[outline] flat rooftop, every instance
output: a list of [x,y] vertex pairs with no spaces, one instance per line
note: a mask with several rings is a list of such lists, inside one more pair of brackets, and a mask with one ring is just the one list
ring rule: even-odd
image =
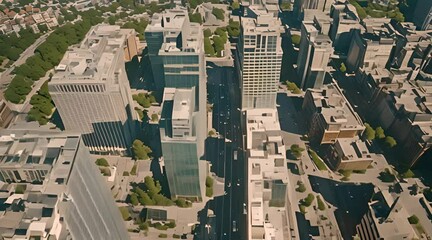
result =
[[335,124],[340,124],[343,129],[350,129],[357,130],[364,129],[363,123],[360,118],[346,99],[343,94],[340,88],[335,84],[327,84],[321,90],[309,89],[306,91],[310,91],[314,100],[315,109],[316,108],[320,109],[321,114],[325,120],[328,125]]
[[59,64],[55,68],[56,72],[51,81],[53,83],[59,82],[63,83],[68,82],[72,83],[77,82],[104,82],[114,84],[116,84],[114,77],[119,68],[119,64],[124,64],[123,57],[118,57],[123,54],[127,38],[132,35],[135,36],[135,31],[132,29],[122,29],[118,26],[102,24],[92,27],[79,47],[74,47],[68,50]]

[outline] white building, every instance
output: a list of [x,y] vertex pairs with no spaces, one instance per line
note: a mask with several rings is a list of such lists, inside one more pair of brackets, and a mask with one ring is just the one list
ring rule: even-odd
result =
[[49,91],[58,110],[66,130],[77,131],[83,135],[84,142],[92,152],[101,152],[124,153],[128,150],[133,138],[133,125],[132,120],[136,119],[135,112],[132,108],[132,101],[131,92],[125,69],[125,63],[138,53],[135,38],[135,31],[131,29],[122,29],[118,26],[98,25],[91,29],[79,47],[67,51],[59,65],[55,68],[56,72],[49,84]]
[[110,192],[84,144],[80,135],[67,135],[63,133],[35,133],[24,130],[3,130],[0,137],[0,178],[1,198],[6,198],[5,202],[1,205],[4,210],[0,211],[0,238],[5,239],[39,239],[43,240],[54,239],[84,239],[93,240],[106,239],[129,239],[124,222]]
[[242,18],[241,21],[242,30],[239,42],[239,57],[242,98],[242,109],[265,108],[275,108],[276,104],[276,96],[280,79],[280,72],[282,59],[281,36],[283,29],[280,20],[274,17],[265,10],[256,5],[248,7],[256,17],[252,18]]
[[290,231],[284,231],[284,229],[297,229],[295,217],[290,215],[292,211],[288,210],[293,207],[290,201],[292,198],[289,192],[293,189],[288,179],[288,173],[286,161],[286,148],[280,133],[280,128],[276,109],[257,109],[246,111],[246,133],[248,158],[247,161],[247,173],[248,177],[247,188],[247,239],[274,240],[295,239],[298,234],[296,230]]

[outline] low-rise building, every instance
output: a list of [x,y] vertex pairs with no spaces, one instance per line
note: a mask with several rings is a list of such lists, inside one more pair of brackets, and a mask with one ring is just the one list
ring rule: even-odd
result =
[[355,137],[362,133],[365,128],[360,118],[346,99],[338,85],[335,82],[324,86],[321,90],[309,89],[306,92],[302,108],[306,118],[306,122],[309,127],[309,139],[314,142],[320,144],[326,144],[335,143],[337,139],[346,138],[350,139]]
[[371,107],[371,120],[379,123],[382,128],[386,131],[387,135],[393,136],[397,142],[398,158],[403,165],[409,167],[413,166],[417,161],[432,145],[432,116],[431,112],[432,100],[432,91],[431,87],[420,81],[417,82],[418,86],[413,83],[406,81],[399,89],[391,91],[383,89],[373,98],[370,105]]
[[369,203],[369,211],[365,214],[361,220],[361,223],[356,226],[357,236],[364,240],[369,240],[384,239],[389,240],[412,239],[416,239],[418,238],[408,220],[409,215],[399,202],[399,197],[394,198],[388,191],[380,191],[376,188],[375,193]]
[[334,170],[366,170],[373,161],[372,156],[367,147],[365,143],[359,140],[345,139],[338,139],[334,145],[330,147],[329,156],[329,160]]

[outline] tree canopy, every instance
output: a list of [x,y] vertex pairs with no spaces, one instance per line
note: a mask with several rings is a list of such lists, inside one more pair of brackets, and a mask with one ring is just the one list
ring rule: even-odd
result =
[[150,159],[149,153],[150,154],[152,153],[152,151],[148,146],[144,145],[142,141],[138,139],[136,139],[133,143],[132,148],[135,158],[135,159],[142,160],[146,160]]

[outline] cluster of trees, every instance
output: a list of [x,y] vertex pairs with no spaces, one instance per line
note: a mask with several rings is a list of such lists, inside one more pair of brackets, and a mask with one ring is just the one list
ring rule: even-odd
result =
[[173,201],[167,198],[160,193],[162,188],[159,182],[154,180],[151,176],[146,176],[144,182],[144,189],[142,189],[138,186],[134,187],[131,194],[129,195],[131,204],[135,206],[139,204],[146,206],[148,205],[169,206],[173,205]]
[[229,36],[232,37],[238,37],[240,34],[240,23],[237,21],[235,21],[231,19],[229,20],[229,24],[226,28]]
[[327,170],[327,168],[323,161],[321,160],[316,152],[311,149],[309,149],[309,153],[311,157],[311,158],[319,170],[323,171]]
[[212,13],[218,20],[222,20],[223,21],[225,17],[225,12],[224,10],[219,8],[213,7],[212,12]]
[[0,56],[4,56],[10,60],[15,61],[19,58],[20,54],[31,45],[33,44],[40,35],[35,33],[29,29],[23,29],[19,31],[18,35],[16,34],[0,35]]
[[300,89],[294,82],[286,81],[285,83],[287,87],[287,90],[295,94],[300,94],[302,91]]
[[[227,28],[223,27],[219,27],[215,30],[214,34],[209,34],[209,29],[206,29],[204,33],[205,35],[206,36],[212,36],[212,39],[209,37],[204,37],[204,45],[205,53],[213,58],[216,54],[217,58],[222,56],[222,52],[226,43],[228,39],[227,32]],[[213,45],[212,43],[213,40]]]
[[[134,19],[125,23],[121,28],[125,28],[134,29],[138,35],[140,40],[144,40],[144,32],[148,24],[148,21],[144,19],[140,19],[140,21]],[[111,22],[110,23],[111,25]]]
[[396,21],[403,22],[405,21],[405,18],[403,14],[398,7],[398,6],[391,4],[386,5],[388,6],[383,6],[379,4],[371,2],[368,2],[366,7],[365,8],[360,5],[357,1],[358,0],[349,0],[350,3],[355,7],[360,18],[361,19],[365,19],[368,15],[374,18],[383,18],[385,17],[395,19]]
[[396,140],[392,137],[390,136],[386,136],[386,135],[382,127],[378,126],[375,130],[367,123],[365,123],[365,127],[364,136],[367,140],[372,140],[377,139],[383,141],[386,147],[391,148],[392,148],[397,145],[397,144]]
[[140,160],[146,160],[150,159],[149,153],[150,155],[152,152],[151,148],[145,145],[144,145],[142,141],[138,139],[135,139],[133,143],[132,148],[135,159]]
[[189,13],[189,16],[190,22],[193,22],[201,24],[203,23],[203,19],[200,13],[198,12],[194,13]]
[[49,120],[52,114],[55,107],[48,89],[48,81],[46,81],[42,86],[38,92],[37,94],[33,95],[29,103],[33,106],[32,107],[29,112],[27,118],[28,121],[38,121],[40,125],[45,125]]
[[402,14],[397,6],[392,4],[388,4],[387,6],[383,6],[379,4],[371,2],[368,2],[368,4],[365,10],[368,15],[375,18],[381,18],[386,17],[394,19],[397,21],[401,22],[405,21],[405,18],[403,14]]
[[152,94],[145,93],[138,93],[140,94],[135,94],[132,96],[133,100],[137,102],[138,104],[144,108],[148,108],[150,107],[152,103],[156,103],[156,99],[155,98]]
[[209,197],[213,196],[213,183],[214,183],[212,178],[209,175],[208,177],[207,175],[205,184],[206,186],[206,196]]
[[34,81],[45,75],[47,71],[57,65],[61,60],[68,47],[69,46],[81,42],[92,25],[95,25],[102,22],[101,14],[94,10],[89,10],[80,14],[83,20],[73,24],[67,24],[56,29],[35,51],[35,55],[27,59],[25,63],[15,69],[15,73],[16,75],[6,90],[5,95],[6,100],[17,104],[23,102],[30,91]]

